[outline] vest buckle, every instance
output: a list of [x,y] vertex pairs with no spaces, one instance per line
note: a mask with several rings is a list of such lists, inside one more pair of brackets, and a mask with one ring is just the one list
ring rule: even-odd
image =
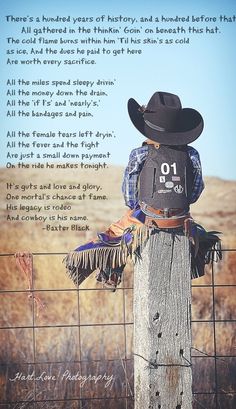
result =
[[170,217],[170,209],[169,208],[165,208],[163,209],[164,213],[164,217],[166,218]]

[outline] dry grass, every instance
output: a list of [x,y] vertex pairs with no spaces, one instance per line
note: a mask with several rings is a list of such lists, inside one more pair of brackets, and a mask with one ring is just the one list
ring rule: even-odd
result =
[[[28,362],[40,362],[36,366],[38,372],[44,371],[56,374],[69,368],[75,372],[98,374],[106,372],[115,376],[115,381],[110,391],[101,383],[96,384],[89,382],[82,388],[76,383],[61,381],[56,384],[52,381],[38,383],[37,392],[39,399],[68,398],[78,398],[81,392],[84,398],[84,408],[124,408],[124,402],[120,401],[109,403],[97,401],[92,407],[86,398],[93,397],[123,396],[132,384],[132,365],[125,371],[123,364],[126,344],[126,357],[132,358],[132,326],[127,326],[125,333],[123,325],[103,327],[103,323],[113,323],[132,322],[132,290],[122,290],[122,286],[132,286],[132,268],[128,265],[121,289],[114,293],[101,289],[92,276],[82,285],[79,294],[74,288],[73,284],[66,275],[61,255],[44,256],[39,255],[34,257],[34,285],[37,290],[52,290],[38,293],[47,306],[37,317],[34,313],[34,320],[38,328],[32,333],[32,300],[28,300],[26,293],[5,293],[1,295],[0,306],[2,312],[1,325],[6,327],[23,326],[31,328],[19,329],[12,328],[1,330],[0,356],[3,364],[0,387],[0,394],[3,399],[21,399],[32,396],[32,382],[28,381],[17,386],[6,380],[18,371],[29,373],[34,367]],[[2,171],[2,182],[13,181],[18,184],[26,180],[35,184],[58,183],[68,184],[77,182],[83,184],[90,180],[102,187],[102,193],[109,197],[109,201],[87,201],[73,203],[70,215],[87,215],[91,229],[87,234],[73,231],[49,232],[42,229],[43,223],[24,222],[2,222],[1,253],[12,253],[25,250],[32,252],[58,252],[65,253],[83,243],[119,217],[124,210],[120,189],[122,174],[122,168],[110,168],[104,178],[104,171],[93,172],[69,171],[42,171],[33,173],[26,170],[19,174],[14,170]],[[211,178],[207,180],[207,187],[203,197],[193,208],[193,216],[208,229],[220,230],[224,231],[223,246],[232,248],[236,246],[236,241],[233,231],[235,220],[231,218],[236,211],[229,204],[235,203],[235,184]],[[0,289],[5,290],[25,290],[27,283],[16,267],[14,257],[0,257]],[[195,358],[194,363],[194,390],[198,392],[210,390],[214,390],[214,360]],[[215,288],[215,310],[216,318],[222,320],[235,319],[235,289],[231,287]],[[212,288],[193,288],[192,319],[203,320],[212,320]],[[217,353],[221,355],[235,355],[235,332],[232,323],[216,323]],[[193,328],[193,347],[211,355],[214,351],[213,334],[213,325],[209,323],[194,323]],[[220,267],[216,267],[215,284],[235,284],[236,253],[226,253]],[[232,378],[235,374],[232,359],[228,358],[226,365],[219,361],[220,391],[231,391],[233,387]],[[76,402],[68,404],[64,403],[51,404],[48,408],[77,408]],[[198,284],[211,284],[211,272],[194,282]],[[229,397],[220,406],[225,409],[234,408],[233,397]],[[195,397],[208,408],[213,408],[214,404],[203,397]],[[48,364],[45,362],[61,362],[66,360],[67,364]],[[3,208],[6,192],[1,191]],[[81,365],[74,362],[82,360],[90,361]],[[125,298],[126,310],[124,317],[123,304]],[[220,209],[223,197],[225,209]],[[48,328],[52,325],[58,325],[63,327]],[[90,360],[102,360],[99,364]],[[115,359],[110,364],[106,359]],[[6,215],[6,210],[2,210],[2,216]],[[33,347],[35,338],[35,358]],[[52,213],[44,212],[47,217]],[[195,409],[202,407],[195,404]],[[35,199],[34,204],[40,204]],[[93,290],[83,291],[89,288]]]

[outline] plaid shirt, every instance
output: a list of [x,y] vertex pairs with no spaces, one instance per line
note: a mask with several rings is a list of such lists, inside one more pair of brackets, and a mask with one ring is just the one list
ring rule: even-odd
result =
[[[124,198],[126,205],[132,209],[136,208],[138,205],[138,183],[139,175],[141,171],[148,154],[148,145],[146,144],[142,146],[131,151],[128,165],[125,170],[123,182],[122,186],[122,190]],[[193,165],[193,174],[194,178],[193,182],[193,186],[191,194],[190,203],[196,202],[204,188],[204,183],[202,177],[202,172],[200,159],[199,154],[196,149],[188,145],[188,153]]]

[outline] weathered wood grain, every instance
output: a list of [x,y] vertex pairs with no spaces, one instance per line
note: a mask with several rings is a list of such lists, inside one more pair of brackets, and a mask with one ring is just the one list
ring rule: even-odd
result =
[[135,264],[134,275],[134,361],[135,391],[135,409],[192,409],[192,372],[189,362],[191,358],[191,285],[190,252],[189,240],[179,231],[176,235],[172,229],[170,232],[154,230],[142,252],[142,259]]

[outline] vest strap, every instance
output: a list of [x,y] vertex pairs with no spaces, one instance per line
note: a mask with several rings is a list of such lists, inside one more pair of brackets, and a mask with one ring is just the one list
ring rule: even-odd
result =
[[140,206],[144,213],[146,211],[157,215],[162,216],[166,218],[177,216],[179,215],[182,216],[185,214],[186,210],[181,208],[175,208],[161,209],[157,209],[152,207],[145,204],[141,204]]

